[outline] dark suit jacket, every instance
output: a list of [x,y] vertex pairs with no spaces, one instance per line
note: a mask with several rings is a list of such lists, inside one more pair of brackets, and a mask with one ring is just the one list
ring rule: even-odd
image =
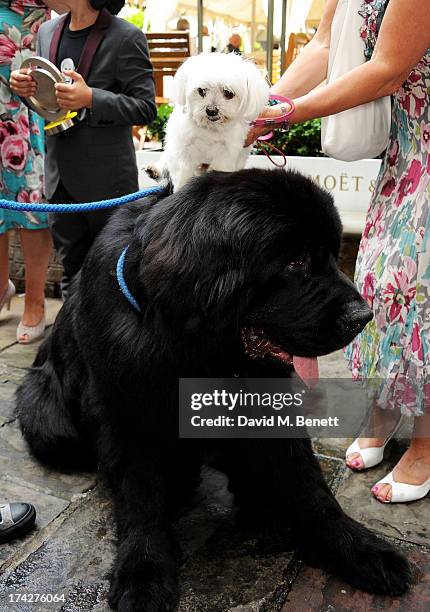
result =
[[[140,30],[131,24],[105,11],[102,39],[93,59],[86,81],[93,90],[93,108],[87,111],[80,125],[59,135],[47,137],[47,153],[45,165],[45,194],[48,199],[52,198],[60,180],[76,201],[94,201],[138,191],[138,175],[135,152],[131,132],[131,125],[148,125],[156,115],[154,85],[146,38]],[[60,21],[64,16],[44,23],[39,31],[39,55],[48,59],[52,54],[51,43]]]

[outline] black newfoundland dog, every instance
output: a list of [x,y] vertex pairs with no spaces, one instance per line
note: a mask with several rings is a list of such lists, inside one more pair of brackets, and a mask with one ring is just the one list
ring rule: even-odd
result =
[[[22,431],[35,457],[57,468],[84,468],[97,461],[113,492],[120,548],[113,570],[109,600],[112,607],[124,611],[162,612],[174,609],[178,601],[177,572],[177,547],[170,528],[178,509],[189,503],[199,482],[201,466],[210,448],[207,440],[178,440],[178,378],[183,377],[270,377],[288,376],[284,353],[304,357],[323,355],[347,345],[371,318],[371,313],[350,281],[339,270],[336,263],[341,237],[341,223],[330,196],[300,174],[281,171],[245,170],[233,173],[211,172],[194,180],[174,195],[163,193],[118,210],[95,243],[64,307],[17,394],[17,408]],[[324,567],[356,587],[375,593],[399,595],[409,587],[411,574],[407,561],[390,545],[344,514],[327,486],[308,439],[220,440],[218,450],[238,507],[239,524],[264,530],[269,524],[280,534],[291,528],[294,545],[307,563]],[[135,310],[120,291],[116,276],[117,260],[126,246],[125,279],[142,312]]]

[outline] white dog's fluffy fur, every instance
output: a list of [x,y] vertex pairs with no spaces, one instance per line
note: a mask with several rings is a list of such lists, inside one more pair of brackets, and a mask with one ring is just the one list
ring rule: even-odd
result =
[[166,129],[165,151],[160,161],[160,169],[162,173],[169,173],[175,191],[185,184],[192,177],[202,172],[202,166],[209,170],[234,171],[244,168],[251,147],[243,147],[249,127],[249,123],[258,117],[269,97],[269,85],[253,63],[235,54],[209,53],[192,57],[185,61],[174,77],[174,87],[173,98],[176,106],[169,119]]

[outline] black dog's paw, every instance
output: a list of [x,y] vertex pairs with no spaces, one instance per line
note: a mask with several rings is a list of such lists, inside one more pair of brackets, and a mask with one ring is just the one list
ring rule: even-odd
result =
[[349,576],[345,577],[352,586],[372,593],[390,596],[398,596],[404,594],[410,587],[412,583],[412,572],[410,564],[404,556],[388,543],[373,537],[370,542],[364,542],[355,546]]
[[175,610],[179,599],[179,592],[177,580],[177,573],[178,545],[168,532],[160,526],[149,531],[139,530],[130,531],[120,543],[116,560],[111,576],[111,583],[108,598],[110,606],[120,612],[171,612]]
[[302,551],[304,560],[310,565],[314,565],[325,568],[343,579],[357,589],[381,595],[392,596],[399,596],[406,592],[412,584],[412,569],[406,558],[389,543],[379,538],[367,529],[346,516],[337,521],[337,525],[326,532],[322,542],[314,541],[313,546],[307,547],[307,551]]
[[158,576],[156,579],[148,580],[145,578],[148,574],[148,568],[145,568],[141,575],[134,574],[133,576],[126,577],[120,573],[115,573],[111,582],[111,586],[108,597],[109,604],[111,608],[120,612],[172,612],[176,609],[179,599],[179,592],[176,577],[172,576],[168,573],[164,574],[157,572]]

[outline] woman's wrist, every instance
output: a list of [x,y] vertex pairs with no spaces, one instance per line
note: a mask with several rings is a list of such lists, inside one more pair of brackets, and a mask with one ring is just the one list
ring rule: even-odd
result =
[[321,112],[317,110],[318,109],[311,104],[310,94],[294,99],[294,112],[290,118],[290,123],[295,124],[300,123],[322,117],[321,116]]

